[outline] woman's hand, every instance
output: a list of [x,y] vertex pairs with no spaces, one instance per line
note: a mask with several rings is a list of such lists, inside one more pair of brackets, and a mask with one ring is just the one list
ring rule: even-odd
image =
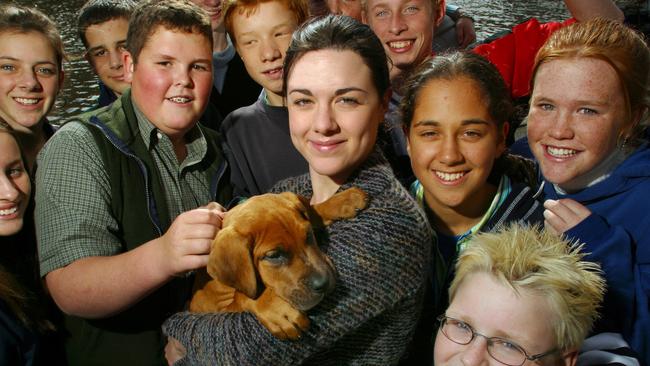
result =
[[546,200],[544,203],[545,212],[544,210],[545,225],[546,229],[557,234],[561,234],[571,229],[588,217],[592,213],[588,208],[574,200],[570,199],[561,199],[559,200]]
[[184,346],[180,342],[174,338],[168,336],[168,341],[165,347],[165,357],[167,361],[170,366],[174,364],[177,361],[183,358],[186,354],[186,350]]

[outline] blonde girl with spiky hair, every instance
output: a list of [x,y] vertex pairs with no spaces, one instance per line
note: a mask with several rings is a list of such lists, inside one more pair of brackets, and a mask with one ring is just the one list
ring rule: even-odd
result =
[[497,232],[481,233],[473,236],[468,246],[460,255],[456,264],[456,274],[449,290],[450,306],[438,319],[440,324],[437,334],[434,355],[436,365],[461,364],[488,364],[517,366],[534,364],[573,366],[576,362],[579,349],[597,317],[605,286],[598,264],[582,260],[581,246],[568,242],[558,235],[535,226],[514,223]]

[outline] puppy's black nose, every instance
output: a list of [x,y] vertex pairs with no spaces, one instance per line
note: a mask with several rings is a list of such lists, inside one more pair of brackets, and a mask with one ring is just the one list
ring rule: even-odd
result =
[[321,293],[326,292],[329,286],[329,278],[327,275],[320,273],[315,273],[310,276],[309,275],[308,284],[311,290]]

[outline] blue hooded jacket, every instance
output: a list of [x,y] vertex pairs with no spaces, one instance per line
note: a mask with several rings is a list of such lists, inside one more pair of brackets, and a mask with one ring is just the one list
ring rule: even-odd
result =
[[602,317],[597,326],[596,332],[611,331],[621,333],[634,350],[639,353],[646,364],[650,365],[650,177],[650,148],[645,144],[640,147],[614,170],[608,178],[594,185],[576,193],[563,195],[557,193],[553,185],[549,182],[544,183],[545,198],[555,200],[565,198],[573,199],[586,206],[593,214],[565,233],[568,238],[585,243],[584,251],[590,253],[586,259],[600,263],[605,274],[608,289],[601,312]]

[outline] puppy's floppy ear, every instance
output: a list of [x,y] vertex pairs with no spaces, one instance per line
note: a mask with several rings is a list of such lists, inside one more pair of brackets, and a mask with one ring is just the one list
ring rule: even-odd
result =
[[325,226],[322,219],[316,211],[312,207],[309,199],[303,196],[299,195],[295,195],[298,199],[299,203],[301,204],[307,219],[311,224],[314,227],[320,228]]
[[232,226],[221,229],[213,243],[207,268],[209,274],[214,278],[226,285],[234,288],[253,299],[257,297],[257,277],[253,262],[252,254],[253,238],[238,233]]

